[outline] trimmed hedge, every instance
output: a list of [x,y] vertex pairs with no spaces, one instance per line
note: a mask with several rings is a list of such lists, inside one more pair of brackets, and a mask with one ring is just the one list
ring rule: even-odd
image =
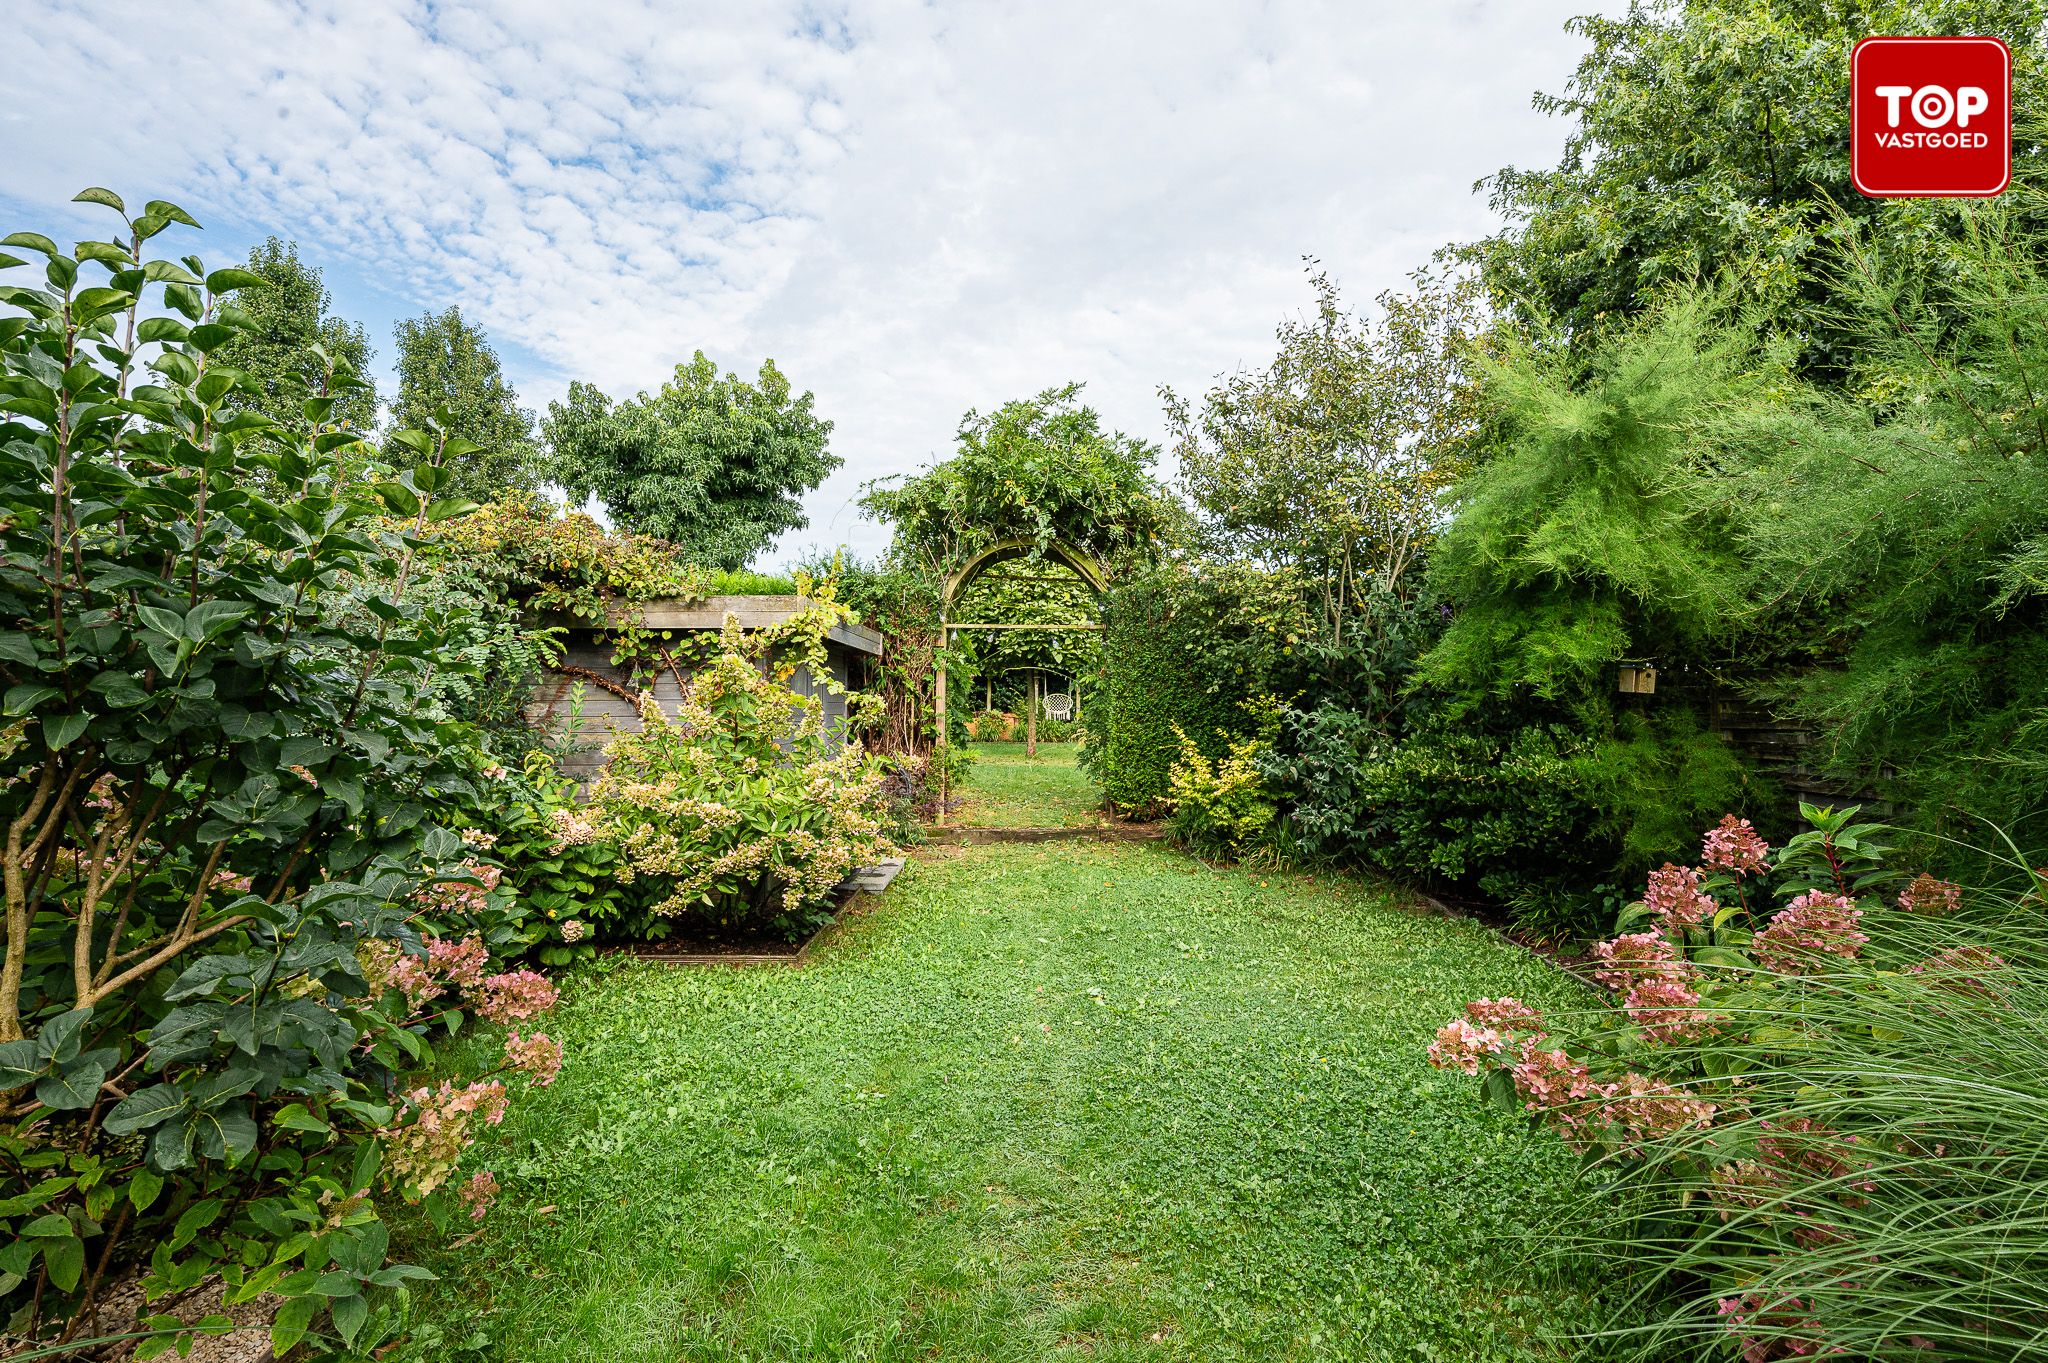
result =
[[1105,600],[1100,684],[1092,691],[1084,725],[1101,739],[1084,752],[1114,807],[1134,817],[1156,817],[1167,808],[1170,770],[1177,755],[1176,723],[1210,756],[1221,756],[1231,738],[1248,734],[1254,727],[1242,704],[1254,694],[1272,690],[1277,669],[1306,631],[1306,620],[1291,578],[1240,568],[1212,569],[1175,566],[1158,569],[1116,587]]

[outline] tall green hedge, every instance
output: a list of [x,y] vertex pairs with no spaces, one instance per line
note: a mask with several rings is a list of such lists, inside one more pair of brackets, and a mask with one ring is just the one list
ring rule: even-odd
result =
[[1206,751],[1220,755],[1229,738],[1251,730],[1242,702],[1255,694],[1273,689],[1275,676],[1307,631],[1307,618],[1292,576],[1242,568],[1174,565],[1149,572],[1117,586],[1105,600],[1101,672],[1085,718],[1092,737],[1088,752],[1092,769],[1114,807],[1141,818],[1163,813],[1177,742],[1173,726],[1177,724]]

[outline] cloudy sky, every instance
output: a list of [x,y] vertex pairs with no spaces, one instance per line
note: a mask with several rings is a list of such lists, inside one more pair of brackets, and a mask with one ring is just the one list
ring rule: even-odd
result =
[[816,396],[847,466],[809,500],[811,520],[763,563],[818,544],[878,549],[885,536],[851,505],[861,482],[943,457],[960,414],[1076,378],[1115,427],[1159,438],[1159,384],[1198,390],[1217,373],[1266,359],[1274,324],[1306,303],[1301,257],[1314,254],[1364,303],[1445,244],[1484,234],[1493,220],[1472,181],[1503,166],[1553,163],[1565,129],[1530,109],[1532,91],[1560,89],[1583,48],[1562,26],[1591,0],[1207,0],[692,4],[676,0],[494,0],[473,5],[389,0],[8,0],[11,99],[0,111],[0,206],[10,230],[105,231],[67,199],[86,184],[180,202],[207,226],[191,248],[224,265],[270,232],[293,238],[324,269],[339,312],[367,324],[386,364],[393,319],[455,302],[487,328],[527,405],[542,407],[578,377],[619,396],[653,385],[696,348],[750,374],[767,355]]

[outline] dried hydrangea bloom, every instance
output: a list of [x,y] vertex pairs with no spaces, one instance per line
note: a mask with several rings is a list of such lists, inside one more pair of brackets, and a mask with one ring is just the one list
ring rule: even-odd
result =
[[470,1140],[469,1127],[478,1116],[493,1126],[502,1121],[509,1101],[504,1083],[492,1080],[459,1085],[444,1081],[437,1089],[416,1088],[405,1095],[411,1120],[384,1132],[387,1169],[420,1196],[433,1192],[454,1169]]
[[1701,997],[1689,978],[1666,975],[1643,979],[1631,987],[1624,1000],[1624,1009],[1646,1039],[1668,1043],[1695,1039],[1712,1031],[1716,1020],[1711,1012],[1700,1007]]
[[461,1199],[469,1208],[472,1220],[480,1220],[485,1216],[500,1190],[499,1185],[493,1174],[488,1171],[480,1171],[458,1189]]
[[1650,873],[1644,901],[1645,906],[1658,916],[1667,930],[1698,927],[1710,920],[1719,907],[1715,901],[1701,889],[1699,870],[1667,862],[1663,867]]
[[560,996],[557,988],[543,976],[531,970],[519,970],[484,978],[471,994],[471,1001],[477,1012],[489,1020],[500,1024],[531,1018],[553,1007]]
[[1981,946],[1966,945],[1948,948],[1908,968],[1910,973],[1927,975],[1932,983],[1981,997],[1988,997],[1994,992],[1993,981],[1985,978],[2005,968],[2007,963],[2001,956]]
[[1761,1122],[1757,1146],[1760,1160],[1768,1167],[1800,1182],[1838,1180],[1848,1176],[1854,1167],[1850,1162],[1857,1141],[1853,1135],[1845,1136],[1815,1119],[1804,1116]]
[[1942,880],[1923,872],[1917,876],[1899,896],[1897,901],[1900,908],[1910,912],[1941,916],[1955,913],[1961,908],[1961,889],[1959,885]]
[[1593,950],[1594,958],[1602,964],[1592,972],[1597,980],[1618,992],[1625,991],[1641,978],[1663,976],[1682,972],[1683,966],[1671,942],[1660,933],[1649,931],[1625,935],[1597,944]]
[[1855,958],[1869,938],[1857,928],[1862,911],[1847,896],[1815,889],[1799,896],[1777,913],[1752,940],[1751,953],[1768,968],[1784,972],[1805,972],[1819,964],[1822,956],[1833,956],[1846,960]]
[[1618,1126],[1631,1149],[1690,1128],[1707,1128],[1718,1110],[1714,1104],[1690,1096],[1679,1088],[1636,1072],[1628,1072],[1621,1081],[1607,1088],[1604,1115]]
[[563,1065],[563,1048],[560,1042],[540,1032],[524,1037],[516,1030],[509,1033],[505,1048],[505,1062],[508,1067],[528,1074],[534,1087],[546,1087],[554,1081]]
[[1759,1160],[1742,1159],[1718,1167],[1709,1174],[1709,1197],[1719,1209],[1720,1219],[1726,1223],[1737,1210],[1755,1211],[1778,1199],[1783,1182],[1780,1172]]
[[[1812,1316],[1810,1308],[1796,1296],[1768,1301],[1758,1293],[1719,1299],[1718,1312],[1727,1330],[1736,1337],[1742,1363],[1774,1363],[1778,1360],[1843,1353],[1842,1347],[1827,1345],[1820,1322]],[[1751,1335],[1750,1330],[1769,1330],[1769,1334]]]
[[1738,819],[1732,815],[1725,815],[1719,825],[1705,835],[1701,858],[1704,865],[1738,875],[1760,873],[1766,869],[1769,846],[1755,831],[1747,819]]
[[572,918],[562,921],[559,926],[560,936],[565,943],[574,943],[580,941],[587,935],[588,929],[587,925],[581,920]]
[[1440,1029],[1428,1049],[1428,1061],[1438,1069],[1455,1068],[1468,1075],[1477,1075],[1483,1066],[1506,1051],[1506,1039],[1500,1032],[1488,1027],[1478,1026],[1463,1019],[1455,1019]]

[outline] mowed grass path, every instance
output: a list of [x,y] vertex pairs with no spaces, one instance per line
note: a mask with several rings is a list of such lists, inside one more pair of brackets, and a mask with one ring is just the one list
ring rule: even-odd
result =
[[507,1190],[473,1243],[420,1254],[443,1278],[422,1288],[406,1358],[544,1360],[1497,1360],[1580,1356],[1565,1332],[1591,1318],[1585,1283],[1563,1268],[1535,1266],[1523,1233],[1572,1227],[1577,1205],[1568,1158],[1511,1114],[1481,1107],[1472,1082],[1428,1069],[1422,1052],[1434,1028],[1475,994],[1569,1002],[1571,986],[1478,926],[1405,912],[1385,892],[1344,880],[1212,870],[1161,845],[1068,844],[928,850],[804,969],[694,970],[636,965],[575,975],[550,1029],[566,1040],[570,1064],[552,1089],[523,1096],[483,1153]]
[[1024,742],[976,742],[968,749],[974,760],[959,808],[951,816],[954,823],[972,827],[1071,827],[1099,822],[1101,790],[1078,768],[1079,743],[1039,744],[1037,757],[1026,757]]

